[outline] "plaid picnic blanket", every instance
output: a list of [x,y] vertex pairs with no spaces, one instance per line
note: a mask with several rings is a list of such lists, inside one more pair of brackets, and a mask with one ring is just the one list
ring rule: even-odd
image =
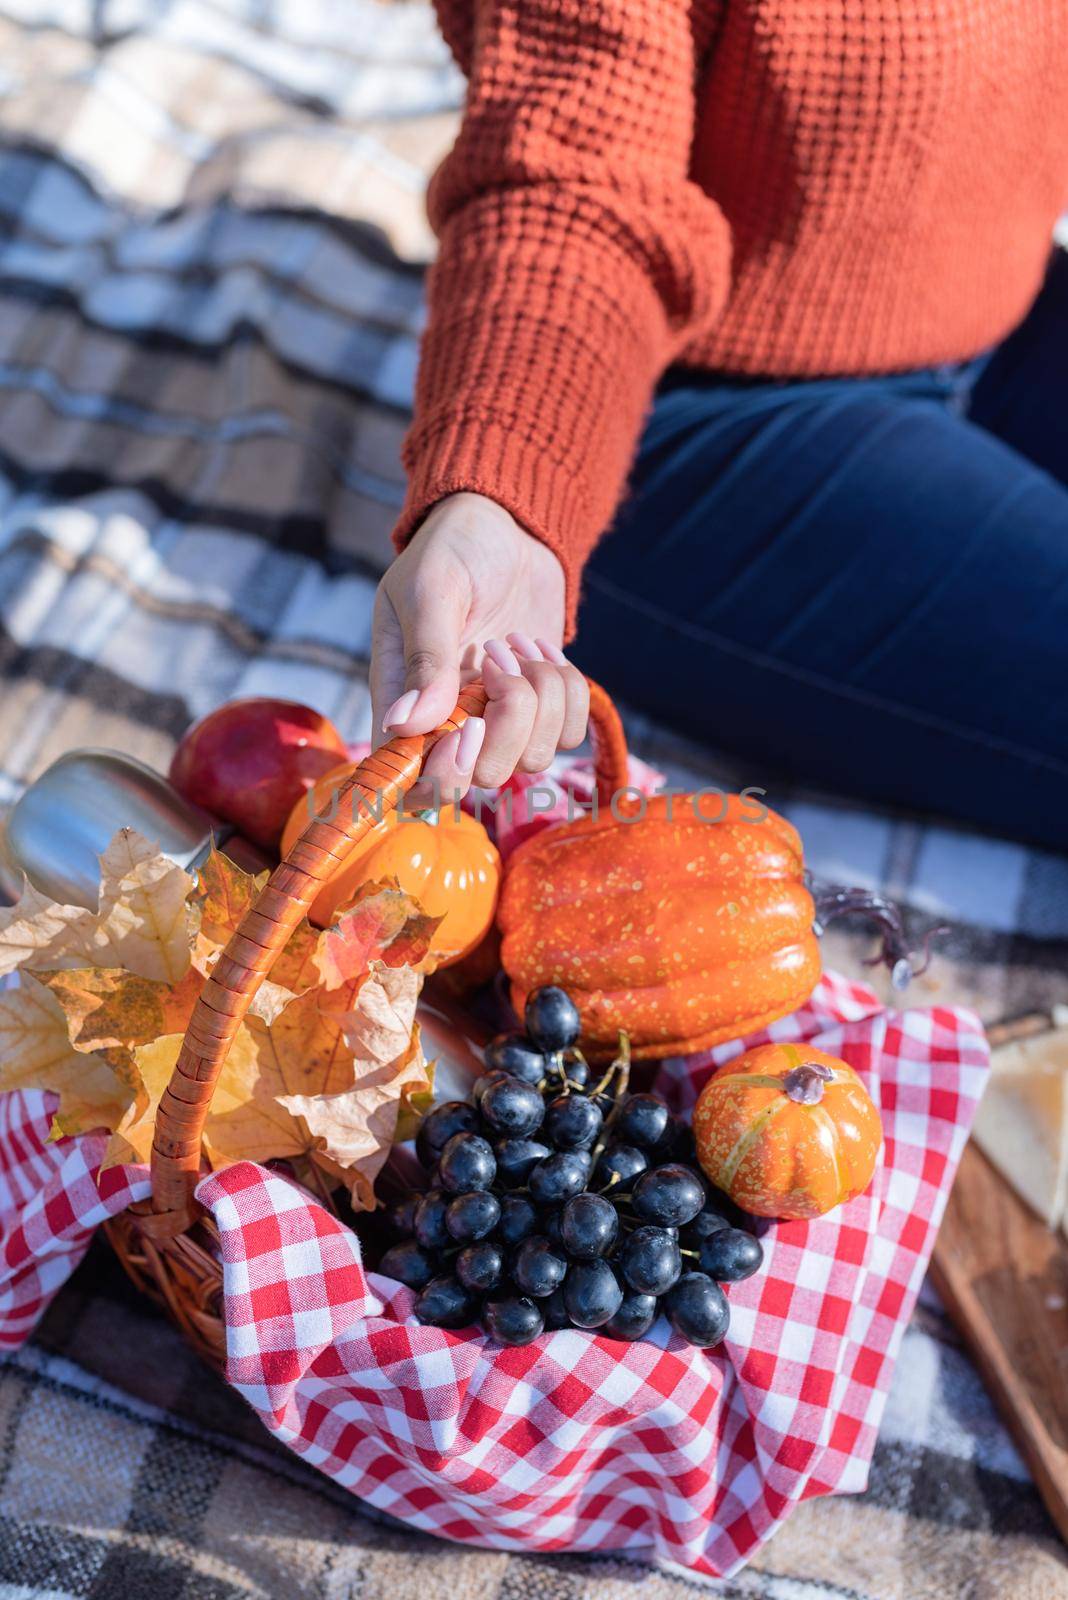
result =
[[[399,455],[421,318],[421,267],[432,248],[420,205],[427,171],[449,143],[462,88],[420,0],[0,0],[0,806],[60,751],[86,742],[125,749],[162,768],[187,720],[235,693],[277,692],[314,702],[355,739],[368,732],[366,669],[371,600],[401,492]],[[344,1493],[270,1444],[254,1414],[199,1367],[97,1246],[54,1303],[31,1344],[0,1368],[0,1597],[93,1596],[431,1596],[614,1600],[640,1575],[627,1561],[466,1551],[363,1518]],[[907,1331],[864,1496],[806,1503],[724,1593],[781,1600],[1068,1596],[1068,1568],[1032,1485],[936,1302],[926,1294]],[[769,799],[799,826],[818,874],[881,887],[909,906],[915,931],[949,920],[954,930],[909,1002],[972,1005],[988,1022],[1063,999],[1068,938],[1068,860],[770,785]],[[677,782],[748,782],[732,762],[630,718],[634,748]],[[830,965],[859,976],[864,937],[833,929],[825,942]],[[658,1571],[640,1577],[650,1600],[685,1590],[688,1580]]]

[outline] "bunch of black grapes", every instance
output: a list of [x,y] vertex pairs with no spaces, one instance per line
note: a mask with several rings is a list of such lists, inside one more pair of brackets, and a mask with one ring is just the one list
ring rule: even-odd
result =
[[693,1159],[692,1134],[654,1094],[627,1094],[628,1063],[626,1049],[597,1082],[576,1046],[580,1025],[577,1009],[563,989],[551,985],[532,992],[526,1005],[526,1033],[500,1035],[486,1048],[486,1070],[475,1083],[471,1100],[441,1103],[424,1119],[417,1142],[418,1157],[433,1176],[429,1191],[413,1191],[392,1206],[389,1221],[403,1240],[386,1251],[379,1270],[417,1291],[416,1315],[423,1323],[458,1329],[479,1320],[487,1334],[505,1345],[526,1345],[547,1329],[598,1329],[623,1341],[640,1339],[662,1309],[679,1335],[696,1346],[714,1347],[727,1333],[730,1308],[719,1284],[746,1278],[761,1265],[762,1246],[718,1209]]

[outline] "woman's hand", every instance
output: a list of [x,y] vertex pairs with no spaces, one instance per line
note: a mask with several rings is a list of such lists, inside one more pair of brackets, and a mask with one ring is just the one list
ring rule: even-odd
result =
[[440,740],[428,759],[425,774],[449,800],[464,794],[472,783],[496,788],[516,771],[544,771],[559,748],[574,748],[585,736],[589,699],[583,674],[567,662],[560,648],[564,618],[564,573],[556,557],[495,502],[478,494],[460,493],[439,502],[381,580],[375,603],[372,646],[371,686],[375,744],[396,733],[415,734],[431,731],[453,712],[461,682],[480,671],[488,696],[485,718],[468,718],[463,729]]

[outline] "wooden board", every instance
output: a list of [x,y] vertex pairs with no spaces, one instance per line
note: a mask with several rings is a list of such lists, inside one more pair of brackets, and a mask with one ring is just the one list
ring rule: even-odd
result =
[[1047,1228],[1026,1206],[973,1142],[967,1145],[932,1257],[932,1278],[1018,1444],[1060,1534],[1068,1543],[1068,1240]]

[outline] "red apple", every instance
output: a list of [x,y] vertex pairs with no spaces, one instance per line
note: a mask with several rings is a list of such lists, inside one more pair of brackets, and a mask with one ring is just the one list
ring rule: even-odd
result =
[[329,720],[300,703],[263,697],[250,697],[225,703],[191,726],[177,747],[170,768],[170,781],[187,799],[235,826],[244,837],[264,847],[276,848],[292,809],[306,792],[324,773],[347,759],[347,746]]

